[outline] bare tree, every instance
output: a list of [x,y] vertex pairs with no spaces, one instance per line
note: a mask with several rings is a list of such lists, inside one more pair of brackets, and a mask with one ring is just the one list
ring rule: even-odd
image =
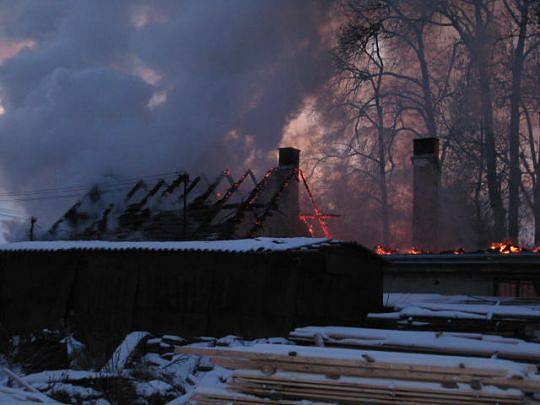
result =
[[476,228],[478,245],[485,243],[488,238],[501,240],[508,236],[517,242],[523,218],[536,218],[537,243],[540,243],[540,94],[540,40],[538,25],[540,18],[540,0],[343,0],[341,9],[344,22],[339,38],[334,106],[347,112],[348,138],[336,137],[332,146],[363,174],[377,184],[374,196],[379,205],[385,242],[391,225],[392,192],[405,186],[392,180],[392,174],[403,169],[399,166],[408,160],[407,150],[398,135],[403,132],[419,137],[432,136],[441,139],[441,161],[443,165],[443,185],[448,191],[445,195],[458,212],[462,205]]
[[390,207],[388,193],[388,176],[393,170],[392,148],[395,138],[400,131],[398,125],[402,110],[392,101],[394,96],[385,94],[386,70],[385,63],[382,57],[378,26],[362,27],[351,23],[342,31],[338,47],[335,54],[340,72],[336,84],[340,107],[345,108],[353,123],[352,135],[340,150],[349,158],[355,157],[365,174],[374,179],[379,191],[373,198],[377,200],[380,206],[382,225],[382,242],[387,245],[390,241]]
[[511,72],[512,76],[510,98],[510,125],[508,135],[510,173],[509,174],[508,237],[517,242],[519,234],[519,206],[520,202],[519,193],[521,182],[521,173],[519,153],[520,149],[520,125],[521,117],[520,110],[522,86],[522,79],[526,58],[539,44],[536,37],[539,33],[531,31],[529,15],[533,4],[532,0],[502,0],[507,13],[505,20],[511,21],[514,26],[509,36],[511,47]]
[[470,60],[477,73],[478,85],[485,145],[485,152],[487,184],[490,204],[493,215],[493,235],[495,239],[502,240],[506,233],[505,219],[506,215],[501,194],[501,180],[498,174],[498,169],[494,122],[493,102],[491,84],[491,53],[495,39],[493,31],[494,27],[494,20],[493,9],[495,0],[468,0],[458,1],[442,0],[437,3],[439,13],[446,18],[446,22],[440,24],[451,26],[457,33],[468,51]]

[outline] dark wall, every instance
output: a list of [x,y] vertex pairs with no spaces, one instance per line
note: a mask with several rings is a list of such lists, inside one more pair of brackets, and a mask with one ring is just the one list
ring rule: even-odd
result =
[[381,261],[366,250],[348,245],[302,251],[259,253],[188,252],[160,251],[126,251],[10,252],[0,254],[0,316],[3,327],[13,333],[31,332],[44,328],[66,328],[88,337],[106,334],[122,335],[132,330],[149,330],[156,333],[173,333],[185,336],[201,335],[218,336],[237,334],[247,337],[284,336],[294,327],[311,324],[326,325],[357,325],[367,313],[379,309],[382,304],[382,278]]
[[[487,256],[482,260],[470,261],[463,255],[458,255],[453,262],[447,259],[443,262],[431,261],[415,262],[415,257],[400,261],[396,260],[386,265],[384,269],[384,293],[436,293],[446,295],[464,295],[493,296],[497,295],[497,283],[508,281],[527,281],[540,286],[540,259],[528,257],[493,257]],[[535,288],[540,292],[540,287]]]

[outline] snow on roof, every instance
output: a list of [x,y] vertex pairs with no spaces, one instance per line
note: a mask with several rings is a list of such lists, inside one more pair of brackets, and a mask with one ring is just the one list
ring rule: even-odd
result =
[[304,248],[319,247],[324,245],[341,243],[324,238],[311,238],[305,237],[283,238],[259,237],[251,239],[205,241],[172,241],[168,242],[142,241],[133,242],[123,241],[114,242],[110,241],[29,241],[0,244],[0,252],[31,251],[60,251],[83,250],[141,250],[164,251],[206,251],[229,252],[251,252],[284,251]]

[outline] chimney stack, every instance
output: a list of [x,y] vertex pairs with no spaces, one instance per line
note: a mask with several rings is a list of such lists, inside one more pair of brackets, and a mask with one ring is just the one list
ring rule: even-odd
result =
[[266,236],[285,237],[303,236],[303,230],[305,227],[299,220],[300,209],[299,198],[299,177],[297,171],[299,169],[300,157],[300,150],[290,147],[279,148],[278,166],[266,188],[267,194],[267,198],[276,194],[284,182],[288,181],[288,185],[282,192],[277,201],[277,206],[273,208],[273,212],[270,219],[266,221],[264,232]]
[[417,249],[432,250],[436,250],[438,245],[439,194],[440,180],[439,147],[439,140],[436,138],[421,138],[413,140],[413,155],[412,159],[413,169],[413,227],[412,232],[413,244]]
[[300,156],[300,150],[290,147],[279,148],[279,157],[278,166],[281,168],[288,168],[286,169],[295,168],[299,168]]
[[299,170],[300,158],[300,150],[292,147],[284,147],[279,149],[278,169],[276,173],[277,187],[288,178],[290,178],[289,184],[281,198],[279,210],[281,211],[282,219],[286,222],[282,225],[285,230],[284,236],[298,236],[298,231],[297,226],[293,224],[298,221],[298,217],[300,213],[299,194],[299,177],[297,172],[294,176],[293,171]]

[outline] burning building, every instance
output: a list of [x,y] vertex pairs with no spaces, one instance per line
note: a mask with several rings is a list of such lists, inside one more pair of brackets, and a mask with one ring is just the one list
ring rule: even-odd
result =
[[447,295],[508,296],[515,297],[536,298],[540,296],[540,249],[525,250],[508,242],[494,243],[488,248],[469,252],[460,247],[440,252],[448,247],[454,233],[451,227],[461,222],[450,208],[452,201],[448,192],[441,187],[438,140],[433,137],[413,140],[413,220],[412,225],[413,247],[402,252],[378,245],[374,251],[385,257],[384,284],[385,293],[437,293]]
[[[320,214],[306,181],[300,169],[300,151],[293,148],[279,148],[279,165],[268,170],[259,181],[250,169],[236,180],[227,169],[210,182],[204,176],[192,177],[186,172],[178,173],[176,178],[169,182],[159,178],[153,185],[141,179],[125,194],[96,185],[65,213],[50,229],[43,238],[51,240],[208,240],[247,238],[258,236],[289,237],[298,236],[312,236],[316,233],[329,237],[324,217]],[[300,189],[306,190],[313,214],[300,214]]]
[[[293,328],[310,324],[358,324],[366,314],[382,307],[382,258],[360,245],[323,238],[302,237],[320,232],[327,236],[328,230],[299,165],[301,151],[291,148],[280,148],[278,166],[271,169],[258,181],[249,169],[236,181],[227,170],[203,187],[203,177],[192,178],[186,173],[179,173],[173,181],[158,180],[151,186],[140,179],[126,194],[108,193],[101,187],[95,186],[51,227],[45,240],[0,245],[0,323],[15,334],[46,328],[70,328],[89,338],[93,335],[121,336],[132,330],[147,330],[188,335],[222,336],[233,333],[249,337],[284,335]],[[305,215],[300,210],[300,194],[304,189],[313,212]]]

